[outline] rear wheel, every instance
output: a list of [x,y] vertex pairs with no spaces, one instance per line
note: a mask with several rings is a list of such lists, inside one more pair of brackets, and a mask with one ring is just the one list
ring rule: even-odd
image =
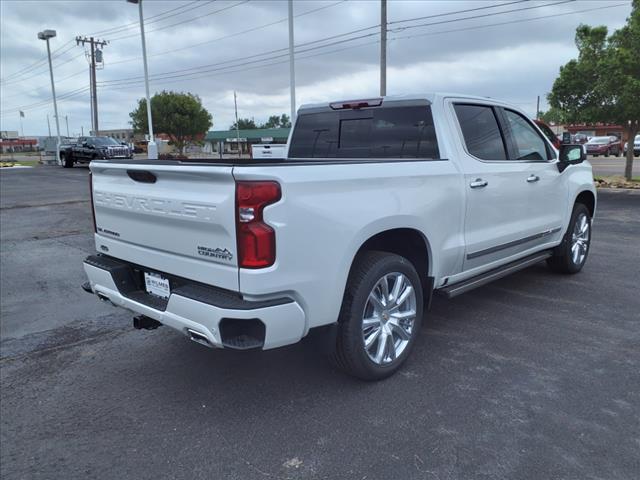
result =
[[554,250],[554,254],[547,261],[550,268],[556,272],[569,274],[578,273],[583,267],[586,262],[590,246],[591,234],[591,220],[589,211],[584,204],[577,203],[574,207],[568,229],[561,244]]
[[350,375],[366,380],[378,380],[390,376],[402,365],[409,355],[419,331],[422,315],[423,298],[420,280],[414,267],[406,258],[390,253],[373,251],[364,253],[356,260],[348,281],[339,318],[335,349],[331,356],[333,363]]

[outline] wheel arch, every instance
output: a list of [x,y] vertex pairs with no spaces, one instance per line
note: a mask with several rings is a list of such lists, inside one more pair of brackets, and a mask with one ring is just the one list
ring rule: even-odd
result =
[[417,272],[420,279],[425,305],[428,306],[431,299],[433,288],[433,279],[430,275],[432,264],[432,253],[429,241],[425,235],[420,231],[414,228],[400,227],[402,228],[391,228],[377,233],[370,236],[360,245],[352,259],[349,271],[349,276],[360,254],[366,251],[381,251],[396,254],[402,256],[411,262]]
[[595,194],[589,190],[583,190],[577,195],[574,204],[579,203],[584,204],[590,212],[591,219],[595,215],[596,199]]

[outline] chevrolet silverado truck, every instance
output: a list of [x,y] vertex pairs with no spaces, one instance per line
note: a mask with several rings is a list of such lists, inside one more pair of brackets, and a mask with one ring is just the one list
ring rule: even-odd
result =
[[61,163],[64,168],[72,168],[75,163],[89,163],[93,160],[100,159],[129,159],[133,158],[133,151],[125,144],[120,143],[111,137],[103,136],[94,136],[92,137],[79,137],[77,143],[61,148],[60,153]]
[[290,136],[286,158],[272,161],[244,159],[166,161],[103,159],[90,162],[96,253],[83,261],[88,280],[82,287],[102,299],[135,312],[134,327],[151,329],[164,324],[205,346],[235,349],[271,349],[298,342],[311,333],[319,332],[328,344],[332,361],[351,375],[370,381],[393,374],[409,356],[434,293],[450,298],[544,260],[553,271],[574,275],[584,267],[589,251],[596,200],[592,170],[580,145],[563,145],[558,152],[537,126],[517,107],[492,99],[455,95],[431,94],[326,103],[301,106]]

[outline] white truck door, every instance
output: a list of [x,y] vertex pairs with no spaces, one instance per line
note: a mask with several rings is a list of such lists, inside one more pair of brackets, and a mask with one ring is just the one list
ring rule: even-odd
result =
[[530,248],[560,238],[565,221],[563,217],[566,212],[566,206],[568,199],[568,187],[556,165],[556,153],[548,141],[539,130],[527,117],[512,109],[502,108],[502,118],[507,136],[510,140],[508,154],[510,161],[526,162],[529,166],[524,193],[530,200],[527,202],[528,216],[535,225],[536,233],[541,234],[540,238],[528,243],[525,247]]
[[463,170],[467,201],[464,231],[466,247],[462,271],[485,270],[497,266],[510,260],[530,247],[530,239],[539,233],[539,221],[530,215],[532,202],[536,203],[537,195],[527,190],[528,184],[527,179],[538,170],[536,164],[525,161],[516,161],[509,158],[510,140],[504,130],[501,111],[489,102],[462,100],[451,100],[451,109],[456,120],[460,139],[460,165]]

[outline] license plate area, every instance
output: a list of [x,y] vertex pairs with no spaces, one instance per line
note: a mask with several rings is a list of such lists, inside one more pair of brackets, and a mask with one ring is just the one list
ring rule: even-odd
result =
[[150,294],[164,299],[168,299],[170,295],[170,286],[169,279],[160,275],[160,274],[149,272],[144,272],[144,276],[145,288],[146,292]]

